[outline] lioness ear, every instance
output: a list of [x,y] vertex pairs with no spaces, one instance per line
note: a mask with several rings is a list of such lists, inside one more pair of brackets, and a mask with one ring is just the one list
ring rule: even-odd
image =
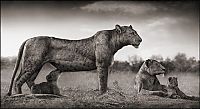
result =
[[46,79],[48,82],[52,81],[52,78],[49,74],[48,76],[47,74]]
[[129,27],[132,29],[132,28],[131,24]]
[[148,61],[147,59],[145,63],[148,68],[149,68],[151,61],[149,58]]
[[168,80],[171,81],[172,77],[169,77]]
[[117,24],[115,27],[116,31],[119,33],[123,32],[122,31],[120,25]]

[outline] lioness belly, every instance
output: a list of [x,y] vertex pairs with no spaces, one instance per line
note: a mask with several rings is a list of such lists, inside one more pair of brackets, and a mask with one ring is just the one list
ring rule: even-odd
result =
[[87,71],[96,69],[96,67],[95,62],[89,61],[91,62],[85,61],[67,61],[59,60],[55,60],[51,62],[50,63],[58,69],[62,71]]

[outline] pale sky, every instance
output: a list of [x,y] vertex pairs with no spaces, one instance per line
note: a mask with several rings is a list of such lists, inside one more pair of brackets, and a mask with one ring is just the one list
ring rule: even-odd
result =
[[120,50],[115,55],[115,60],[127,61],[129,56],[138,55],[145,59],[149,58],[153,55],[161,55],[165,58],[168,57],[173,58],[178,52],[185,53],[187,56],[199,59],[199,8],[197,2],[164,2],[126,1],[81,1],[62,1],[58,2],[54,1],[31,1],[27,2],[23,1],[3,1],[1,4],[1,56],[17,56],[18,50],[23,41],[29,38],[41,35],[46,36],[51,36],[68,39],[80,39],[89,37],[93,35],[98,31],[106,29],[114,29],[116,24],[123,25],[131,25],[136,30],[143,40],[143,41],[138,49],[136,49],[132,46],[127,46]]

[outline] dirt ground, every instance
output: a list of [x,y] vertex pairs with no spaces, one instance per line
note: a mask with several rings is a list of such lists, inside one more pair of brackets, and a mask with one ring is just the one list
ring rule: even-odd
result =
[[9,97],[5,96],[1,98],[1,108],[199,108],[199,101],[193,101],[189,100],[177,99],[164,98],[156,96],[148,95],[142,95],[126,94],[122,92],[118,91],[114,89],[109,89],[106,94],[101,95],[97,92],[99,91],[91,90],[86,90],[88,91],[77,89],[70,89],[72,88],[65,90],[63,96],[45,95],[38,94],[32,95],[34,94],[29,94],[13,95]]
[[[1,108],[60,108],[200,108],[199,101],[195,101],[179,99],[173,99],[147,95],[136,95],[133,90],[133,82],[135,74],[131,72],[119,72],[121,73],[116,72],[109,75],[108,84],[109,89],[106,94],[100,95],[97,93],[99,92],[94,90],[97,88],[97,74],[90,72],[71,72],[63,73],[59,79],[58,84],[60,88],[61,94],[64,95],[60,97],[51,95],[32,95],[26,84],[22,86],[23,95],[13,95],[7,98],[5,95],[8,91],[9,86],[12,73],[6,73],[8,72],[12,72],[11,68],[5,70],[1,70]],[[180,74],[178,75],[169,75],[165,78],[158,76],[158,78],[162,84],[166,84],[168,76],[177,76],[180,84],[179,85],[180,89],[187,95],[199,97],[199,75],[190,75]],[[44,70],[37,76],[36,83],[44,82],[45,76],[51,71]],[[113,83],[116,81],[118,81],[118,87],[115,87]]]

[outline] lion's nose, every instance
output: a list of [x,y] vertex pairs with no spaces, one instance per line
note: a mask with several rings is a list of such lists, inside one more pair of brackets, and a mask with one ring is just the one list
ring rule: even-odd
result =
[[142,42],[142,41],[141,37],[139,41]]
[[166,71],[166,69],[164,68],[161,70]]
[[137,40],[140,42],[142,42],[142,39],[140,38]]

